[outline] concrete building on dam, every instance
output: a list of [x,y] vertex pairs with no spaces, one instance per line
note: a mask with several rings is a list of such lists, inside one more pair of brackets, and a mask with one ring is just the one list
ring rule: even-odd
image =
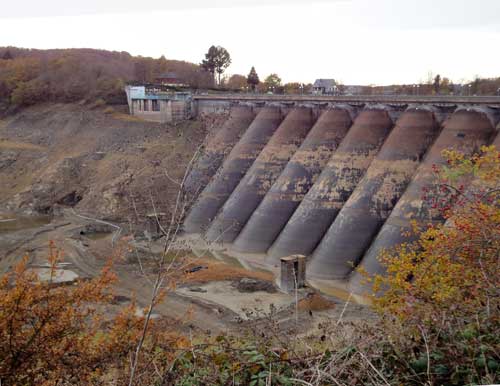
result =
[[[130,114],[141,118],[145,120],[164,123],[182,121],[190,118],[192,114],[191,93],[188,91],[174,91],[168,88],[170,85],[161,85],[155,86],[125,86]],[[159,81],[167,81],[171,78],[160,78]]]
[[361,293],[366,289],[355,268],[361,265],[369,274],[384,273],[376,257],[382,250],[413,239],[407,231],[415,220],[420,225],[445,221],[433,213],[422,198],[422,189],[433,183],[432,166],[443,164],[442,150],[451,148],[470,154],[479,151],[482,145],[500,145],[500,98],[421,97],[417,98],[296,96],[292,99],[284,96],[210,96],[193,96],[193,110],[195,114],[229,112],[229,117],[209,143],[187,179],[189,193],[195,198],[184,222],[184,232],[192,237],[205,240],[214,248],[223,247],[228,254],[240,257],[257,266],[279,272],[280,258],[293,255],[306,255],[306,276],[311,283],[335,283],[355,293]]

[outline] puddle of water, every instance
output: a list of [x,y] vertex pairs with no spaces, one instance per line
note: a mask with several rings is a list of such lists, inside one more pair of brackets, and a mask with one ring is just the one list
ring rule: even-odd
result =
[[85,233],[84,236],[85,237],[91,240],[99,240],[104,239],[110,236],[111,236],[112,233],[106,232],[95,232],[93,233]]
[[52,216],[48,215],[21,216],[18,215],[0,214],[0,233],[5,233],[34,228],[40,227],[44,225],[49,224],[52,220]]
[[62,283],[70,283],[78,279],[79,275],[73,271],[64,269],[57,269],[53,272],[53,276],[50,268],[36,268],[32,270],[38,275],[38,276],[41,281],[47,281],[51,280],[52,282],[57,284]]

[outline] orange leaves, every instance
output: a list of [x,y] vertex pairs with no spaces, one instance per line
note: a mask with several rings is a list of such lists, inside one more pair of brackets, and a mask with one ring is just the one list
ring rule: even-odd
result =
[[[103,331],[97,305],[105,305],[110,299],[110,287],[116,278],[111,271],[111,264],[107,265],[100,276],[88,281],[78,281],[72,286],[59,286],[52,281],[62,254],[52,242],[49,247],[48,262],[52,273],[48,281],[41,281],[38,276],[28,268],[28,257],[23,258],[13,271],[0,279],[0,378],[7,384],[24,384],[29,385],[40,384],[51,385],[63,382],[69,382],[73,384],[83,384],[93,376],[94,371],[116,355],[117,348],[123,348],[131,343],[127,339],[136,337],[131,331],[137,330],[138,324],[130,309],[125,309],[110,328],[111,332],[106,340],[102,338]],[[126,318],[129,323],[123,323]]]

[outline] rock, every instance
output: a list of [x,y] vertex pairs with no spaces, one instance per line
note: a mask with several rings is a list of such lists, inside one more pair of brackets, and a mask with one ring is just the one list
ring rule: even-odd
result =
[[206,293],[207,291],[206,289],[199,287],[192,287],[188,289],[190,290],[188,291],[202,293]]
[[100,233],[111,233],[115,231],[116,231],[116,229],[109,225],[100,223],[90,223],[92,224],[88,224],[83,227],[78,231],[79,235],[84,235]]
[[0,170],[8,167],[14,163],[16,162],[18,156],[18,152],[8,151],[2,151],[0,155]]
[[71,284],[79,278],[79,275],[73,271],[64,269],[56,269],[52,272],[51,268],[37,268],[33,269],[34,273],[38,275],[39,280],[46,282],[50,281],[54,284]]
[[248,278],[243,278],[233,284],[239,292],[248,293],[260,291],[268,292],[269,293],[273,293],[277,291],[274,283],[267,281]]
[[106,152],[98,151],[94,153],[91,158],[94,160],[98,161],[103,159],[106,155]]
[[204,269],[208,269],[208,267],[207,266],[203,266],[199,265],[201,266],[196,266],[192,268],[186,270],[185,273],[194,273],[196,272]]

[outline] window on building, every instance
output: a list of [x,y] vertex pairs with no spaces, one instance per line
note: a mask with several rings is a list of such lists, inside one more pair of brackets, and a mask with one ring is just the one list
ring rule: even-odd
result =
[[160,107],[159,102],[158,100],[152,100],[152,111],[160,111]]
[[149,111],[148,100],[143,100],[143,111]]

